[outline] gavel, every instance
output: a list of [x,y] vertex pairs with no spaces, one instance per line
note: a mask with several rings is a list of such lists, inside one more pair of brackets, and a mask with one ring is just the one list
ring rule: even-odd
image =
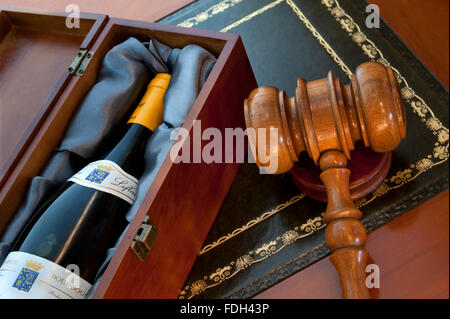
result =
[[[247,129],[252,128],[255,132],[263,128],[267,132],[275,129],[277,140],[271,143],[269,135],[249,134],[250,147],[257,164],[263,171],[270,167],[270,173],[277,174],[288,172],[299,159],[300,153],[306,152],[321,169],[320,178],[325,186],[327,195],[327,207],[323,219],[326,224],[325,237],[327,245],[332,253],[330,259],[338,272],[344,298],[371,298],[366,283],[366,266],[370,255],[364,248],[367,236],[366,231],[360,220],[362,213],[354,204],[351,198],[349,188],[350,171],[347,167],[347,161],[355,147],[355,142],[361,141],[375,152],[388,152],[396,148],[406,134],[406,124],[405,113],[397,80],[391,68],[377,62],[367,62],[358,66],[351,78],[351,83],[345,85],[329,71],[327,78],[308,82],[301,78],[297,80],[295,96],[289,98],[284,92],[270,86],[264,86],[254,89],[244,103],[244,112]],[[270,153],[269,160],[262,162],[263,155],[265,156]],[[273,160],[277,164],[274,170]]]

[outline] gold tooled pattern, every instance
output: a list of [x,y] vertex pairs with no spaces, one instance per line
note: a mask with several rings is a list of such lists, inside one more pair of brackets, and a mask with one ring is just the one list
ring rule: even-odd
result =
[[199,255],[203,254],[215,247],[216,247],[246,230],[258,224],[263,221],[279,212],[289,206],[293,204],[301,199],[306,195],[301,194],[293,197],[285,203],[279,205],[275,208],[270,211],[264,213],[258,217],[250,221],[244,225],[234,230],[230,233],[226,235],[221,237],[217,240],[211,244],[205,245],[201,251],[200,251]]
[[245,22],[250,20],[254,17],[257,16],[266,11],[285,1],[286,0],[277,0],[273,2],[272,2],[265,6],[257,10],[237,21],[220,30],[220,32],[226,32],[232,29]]
[[223,12],[229,8],[243,1],[244,0],[223,0],[217,4],[208,8],[207,10],[203,11],[195,16],[187,19],[177,25],[177,26],[186,27],[192,27],[198,24],[207,20],[217,14]]
[[325,227],[322,216],[318,216],[297,227],[282,234],[276,238],[266,243],[261,244],[255,249],[250,251],[225,265],[225,266],[217,268],[214,272],[208,275],[204,275],[202,279],[198,279],[191,284],[184,287],[179,296],[180,299],[190,299],[202,293],[206,290],[216,286],[226,281],[235,276],[242,271],[244,271],[256,263],[263,261],[278,253],[286,247],[292,244],[299,239],[307,237]]
[[323,46],[327,52],[332,58],[340,67],[347,75],[350,79],[352,75],[351,69],[350,70],[332,48],[320,34],[310,22],[298,7],[292,0],[286,0],[286,2],[300,20],[308,29],[319,42]]

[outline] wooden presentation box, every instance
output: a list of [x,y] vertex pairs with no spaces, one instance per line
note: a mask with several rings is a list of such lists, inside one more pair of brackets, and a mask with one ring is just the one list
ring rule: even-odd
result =
[[[112,47],[132,36],[144,42],[154,38],[172,47],[181,48],[189,44],[196,44],[212,52],[218,59],[184,123],[183,127],[191,132],[191,140],[185,140],[192,145],[193,120],[201,120],[202,129],[213,126],[224,132],[225,128],[245,127],[243,112],[243,100],[257,85],[241,39],[238,35],[177,27],[151,23],[111,18],[104,15],[81,13],[80,28],[66,28],[66,13],[0,7],[0,234],[4,230],[24,198],[31,178],[38,175],[60,142],[67,126],[83,98],[96,81],[96,76],[105,55]],[[186,163],[174,164],[167,156],[137,213],[117,249],[93,294],[92,298],[176,298],[181,289],[200,250],[239,167],[239,163],[227,164]],[[147,214],[159,230],[152,250],[144,261],[139,260],[129,247]]]

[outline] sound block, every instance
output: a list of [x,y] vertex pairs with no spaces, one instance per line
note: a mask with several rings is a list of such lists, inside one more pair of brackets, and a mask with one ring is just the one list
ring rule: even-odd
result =
[[[350,195],[353,200],[363,197],[376,189],[383,181],[389,170],[391,162],[391,152],[382,153],[378,153],[366,147],[357,145],[350,155],[350,159],[347,166],[351,171],[350,178]],[[315,165],[312,159],[303,155],[290,171],[292,177],[294,182],[301,191],[307,196],[319,201],[326,202],[327,198],[326,189],[320,179],[320,175],[321,171],[319,167]]]

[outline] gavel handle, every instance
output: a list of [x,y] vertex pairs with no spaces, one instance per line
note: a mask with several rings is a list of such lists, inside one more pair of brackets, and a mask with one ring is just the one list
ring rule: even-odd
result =
[[356,208],[350,196],[349,186],[350,170],[346,168],[347,162],[345,155],[342,152],[334,150],[329,150],[322,154],[319,161],[322,172],[320,177],[326,188],[328,200],[327,210],[324,215],[324,222],[328,224],[325,233],[327,245],[332,253],[330,259],[339,274],[341,284],[343,297],[347,299],[366,299],[371,298],[366,284],[366,267],[369,256],[369,253],[364,248],[367,236],[365,229],[360,220],[362,214],[360,210]]

